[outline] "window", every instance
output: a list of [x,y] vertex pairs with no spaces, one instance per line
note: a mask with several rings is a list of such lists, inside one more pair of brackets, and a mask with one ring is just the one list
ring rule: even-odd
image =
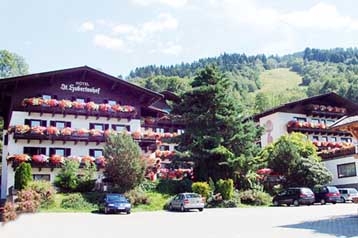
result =
[[294,117],[294,121],[295,120],[299,122],[307,122],[307,118],[298,117]]
[[315,141],[319,141],[319,136],[312,136],[312,140]]
[[90,129],[93,129],[100,130],[104,131],[108,129],[108,124],[92,123],[90,123]]
[[311,119],[311,122],[315,124],[321,123],[320,122],[320,120],[315,118]]
[[346,137],[342,137],[341,140],[341,142],[345,142],[352,143],[352,138]]
[[50,181],[50,174],[33,174],[33,180],[39,180]]
[[76,102],[85,103],[86,102],[84,98],[76,98],[75,100]]
[[326,121],[326,125],[329,126],[333,124],[334,122],[334,120],[328,119]]
[[156,132],[159,133],[164,133],[165,132],[163,128],[156,128]]
[[331,142],[337,142],[337,138],[335,137],[330,137],[329,140]]
[[70,156],[71,154],[71,149],[69,148],[50,148],[50,156],[54,155],[54,154],[66,157],[66,156]]
[[184,133],[184,130],[182,129],[177,129],[178,136],[179,135],[180,135]]
[[169,150],[169,145],[161,145],[160,148],[161,151],[164,151]]
[[50,95],[42,95],[42,99],[47,100],[52,99],[52,96]]
[[328,137],[327,136],[323,136],[321,137],[323,142],[328,142]]
[[29,119],[25,119],[25,123],[23,124],[28,125],[31,127],[40,126],[46,127],[47,125],[47,121],[45,120],[39,120]]
[[116,131],[120,132],[121,131],[129,131],[130,127],[129,129],[129,126],[126,125],[114,124],[113,123],[112,128],[115,132]]
[[349,163],[337,165],[338,178],[351,177],[357,176],[356,175],[356,164],[354,161],[353,163]]
[[26,154],[27,154],[31,156],[34,155],[44,154],[45,156],[46,152],[46,148],[44,147],[24,147],[23,151],[25,155]]
[[90,149],[89,151],[89,155],[96,158],[99,157],[103,156],[103,150],[99,149]]
[[60,129],[67,127],[71,127],[71,122],[61,121],[50,121],[50,125]]
[[112,106],[117,104],[115,100],[108,100],[108,102],[107,103]]

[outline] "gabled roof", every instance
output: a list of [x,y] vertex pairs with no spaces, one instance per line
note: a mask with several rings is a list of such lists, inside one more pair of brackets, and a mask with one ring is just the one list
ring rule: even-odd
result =
[[346,116],[345,116],[338,120],[336,122],[329,126],[329,128],[333,129],[337,129],[339,130],[340,128],[348,126],[355,123],[358,125],[358,111],[356,115]]
[[86,66],[79,66],[81,67],[77,67],[59,70],[30,74],[26,75],[0,79],[0,85],[17,81],[28,80],[34,80],[52,76],[57,75],[59,75],[71,73],[82,73],[80,72],[87,73],[91,73],[107,79],[113,81],[114,83],[118,83],[132,88],[136,90],[138,90],[153,97],[157,98],[157,100],[163,98],[163,95],[154,91],[136,85],[124,80],[105,73],[96,69]]
[[252,117],[256,122],[262,117],[278,112],[297,113],[304,108],[303,106],[311,104],[319,104],[335,106],[344,107],[346,108],[349,114],[358,111],[358,104],[355,103],[333,92],[323,94],[287,103],[255,115]]

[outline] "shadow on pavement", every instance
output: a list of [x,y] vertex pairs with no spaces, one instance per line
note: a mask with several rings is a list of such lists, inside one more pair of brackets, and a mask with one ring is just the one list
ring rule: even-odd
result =
[[280,227],[286,228],[303,229],[307,229],[312,230],[317,233],[333,235],[337,237],[358,237],[358,215],[348,215],[346,216],[334,216],[328,219],[312,221],[303,222],[295,224],[287,225]]

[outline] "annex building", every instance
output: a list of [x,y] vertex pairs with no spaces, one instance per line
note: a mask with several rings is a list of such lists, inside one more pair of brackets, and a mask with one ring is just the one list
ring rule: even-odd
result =
[[328,93],[292,102],[276,107],[254,116],[254,120],[265,128],[260,140],[261,146],[264,147],[273,142],[286,133],[297,132],[305,134],[310,141],[317,147],[317,151],[323,162],[333,175],[332,185],[339,187],[354,187],[358,189],[358,178],[357,174],[358,160],[357,138],[354,138],[349,130],[337,130],[330,127],[341,118],[358,113],[358,105],[334,93]]

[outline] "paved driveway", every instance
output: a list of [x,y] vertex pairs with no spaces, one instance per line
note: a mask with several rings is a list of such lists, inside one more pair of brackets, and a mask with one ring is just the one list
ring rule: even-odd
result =
[[82,238],[89,238],[94,237],[98,238],[117,237],[140,237],[147,238],[152,237],[159,238],[164,237],[168,238],[215,237],[260,237],[289,238],[298,237],[302,238],[317,237],[358,237],[358,204],[341,204],[331,205],[323,205],[292,207],[267,207],[223,209],[207,209],[202,212],[195,211],[182,213],[161,211],[157,212],[147,212],[133,213],[129,215],[109,215],[77,213],[44,213],[21,215],[16,221],[0,226],[0,238],[30,237],[39,238],[75,237]]

